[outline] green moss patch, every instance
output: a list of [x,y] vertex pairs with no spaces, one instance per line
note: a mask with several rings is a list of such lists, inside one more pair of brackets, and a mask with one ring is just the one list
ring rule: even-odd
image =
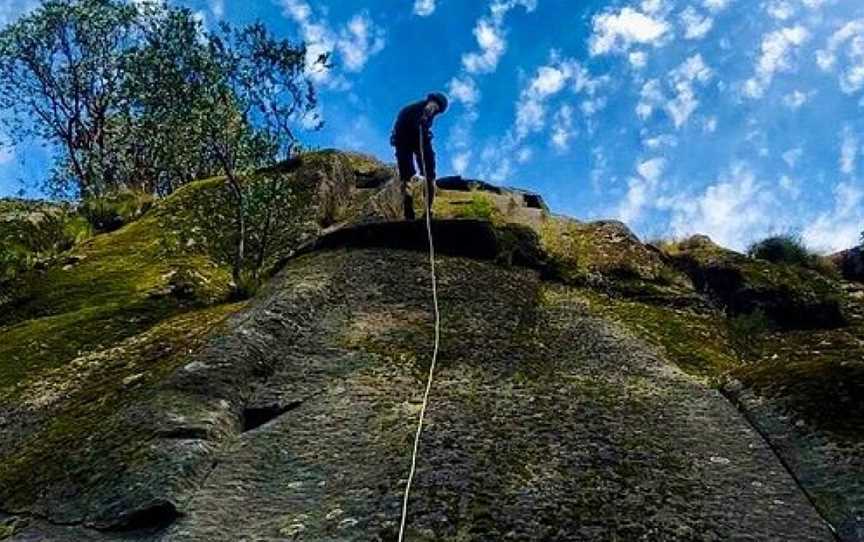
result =
[[800,266],[754,259],[720,247],[703,237],[698,237],[680,243],[676,252],[670,255],[674,264],[688,274],[698,289],[722,304],[730,315],[735,316],[761,310],[776,324],[787,329],[811,329],[839,327],[846,324],[846,319],[842,312],[843,294],[836,282],[817,272]]
[[597,293],[586,291],[584,295],[593,311],[624,325],[641,338],[663,349],[671,361],[687,373],[713,380],[720,379],[739,366],[738,355],[730,341],[725,319],[722,314],[681,309],[610,297]]
[[93,350],[66,366],[42,373],[38,377],[31,374],[7,394],[0,405],[5,411],[21,409],[20,416],[27,417],[28,433],[0,463],[0,501],[13,508],[29,506],[46,487],[84,488],[91,483],[90,477],[103,474],[107,471],[94,465],[112,464],[110,473],[124,468],[148,436],[137,433],[143,420],[130,419],[123,411],[127,407],[145,401],[156,385],[172,374],[222,321],[242,308],[242,304],[228,304],[192,311],[164,320],[142,334],[129,338],[103,350]]

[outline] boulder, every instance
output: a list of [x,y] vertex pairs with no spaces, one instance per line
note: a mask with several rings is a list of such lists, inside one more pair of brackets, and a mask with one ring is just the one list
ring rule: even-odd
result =
[[678,243],[671,257],[676,266],[690,277],[698,290],[708,295],[723,307],[731,317],[761,311],[782,329],[817,329],[841,327],[847,323],[841,309],[843,292],[837,283],[815,271],[798,266],[773,263],[748,257],[716,245],[707,236],[697,236]]
[[830,259],[840,271],[845,279],[860,282],[864,282],[864,248],[860,247],[856,247],[851,249],[840,252],[830,256]]

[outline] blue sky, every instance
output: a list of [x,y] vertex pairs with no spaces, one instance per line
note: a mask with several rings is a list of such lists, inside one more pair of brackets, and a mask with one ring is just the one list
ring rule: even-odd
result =
[[[332,49],[336,66],[329,72],[311,74],[320,87],[325,130],[302,136],[310,145],[358,150],[391,161],[388,133],[398,108],[432,90],[446,90],[455,102],[450,112],[436,121],[435,136],[440,175],[456,173],[540,191],[554,210],[580,219],[617,218],[625,221],[643,238],[705,233],[724,245],[739,249],[769,233],[798,232],[812,248],[830,252],[856,244],[864,222],[864,3],[854,0],[319,0],[177,0],[199,12],[208,25],[222,18],[239,23],[261,18],[276,34],[307,40],[312,54]],[[48,157],[38,146],[0,149],[0,195],[12,194],[23,182],[43,177]],[[33,4],[33,0],[0,0],[0,25]]]

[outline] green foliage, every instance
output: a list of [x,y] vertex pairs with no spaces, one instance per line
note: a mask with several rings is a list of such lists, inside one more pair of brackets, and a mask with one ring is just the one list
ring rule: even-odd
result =
[[139,13],[134,4],[113,0],[47,0],[32,13],[7,26],[0,34],[0,106],[8,112],[11,136],[18,140],[37,137],[55,146],[59,153],[51,188],[59,192],[67,192],[74,187],[84,194],[97,194],[123,181],[118,161],[118,142],[126,132],[125,119],[128,114],[128,101],[124,96],[122,83],[127,52],[141,39],[137,20]]
[[760,337],[771,329],[771,321],[763,310],[758,309],[750,313],[734,316],[730,316],[727,320],[728,335],[732,346],[738,355],[740,360],[744,361],[754,356]]
[[262,284],[262,280],[257,273],[242,270],[235,282],[232,291],[232,299],[239,301],[247,300],[255,296],[259,290]]
[[764,239],[751,245],[748,250],[748,256],[754,258],[780,264],[794,265],[816,271],[830,278],[839,278],[839,273],[835,266],[826,258],[811,252],[804,244],[800,236],[796,234],[783,234]]
[[306,76],[306,48],[271,36],[260,22],[237,30],[224,22],[217,33],[208,35],[209,64],[200,73],[200,86],[191,103],[186,104],[205,124],[205,143],[208,150],[222,167],[231,195],[235,214],[236,242],[233,270],[235,283],[239,283],[241,273],[248,260],[247,243],[254,242],[255,220],[250,214],[259,213],[263,225],[257,239],[262,248],[253,260],[255,272],[262,265],[272,223],[271,218],[279,203],[279,195],[287,192],[272,186],[251,194],[240,176],[255,169],[275,166],[280,160],[292,156],[296,141],[291,124],[296,119],[314,115],[317,102],[314,88]]
[[469,204],[465,208],[463,213],[462,213],[465,218],[473,218],[483,220],[491,220],[496,211],[495,207],[489,199],[484,197],[480,194],[474,194]]
[[80,206],[79,212],[97,232],[108,232],[116,230],[142,216],[153,205],[153,197],[145,193],[130,191],[129,190],[104,196],[85,199]]
[[66,206],[51,205],[47,203],[9,200],[0,202],[0,283],[7,281],[32,268],[40,262],[53,257],[69,249],[76,243],[92,235],[92,230],[87,222]]
[[[236,29],[224,23],[216,32],[207,31],[191,10],[154,2],[128,2],[120,0],[47,0],[37,9],[0,31],[0,106],[12,121],[9,136],[15,141],[37,137],[50,145],[57,153],[48,187],[55,194],[89,198],[130,189],[165,196],[191,180],[223,173],[235,184],[238,174],[267,166],[291,154],[296,142],[292,129],[294,122],[317,126],[315,89],[307,76],[306,47],[272,37],[260,23]],[[242,208],[239,192],[235,203]],[[326,54],[318,61],[326,64]]]
[[247,252],[242,266],[256,276],[272,267],[281,256],[279,248],[286,246],[300,234],[297,223],[294,219],[300,200],[300,190],[293,182],[293,177],[284,173],[278,173],[265,176],[258,175],[243,184],[244,198],[244,212],[247,218]]
[[764,239],[751,245],[748,250],[748,256],[760,259],[775,263],[784,263],[794,265],[808,266],[811,263],[812,255],[803,243],[799,235],[793,234],[783,234]]

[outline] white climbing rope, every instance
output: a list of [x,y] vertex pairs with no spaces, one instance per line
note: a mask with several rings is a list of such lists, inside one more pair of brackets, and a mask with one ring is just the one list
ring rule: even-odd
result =
[[409,498],[416,469],[416,465],[420,440],[437,362],[440,343],[440,314],[438,300],[434,242],[432,231],[432,227],[430,195],[430,185],[434,183],[434,179],[430,181],[427,176],[424,149],[422,126],[420,132],[420,159],[425,181],[426,226],[428,239],[433,301],[435,321],[433,354],[422,404],[417,430],[415,436],[410,470],[404,496],[398,542],[403,542],[404,538]]

